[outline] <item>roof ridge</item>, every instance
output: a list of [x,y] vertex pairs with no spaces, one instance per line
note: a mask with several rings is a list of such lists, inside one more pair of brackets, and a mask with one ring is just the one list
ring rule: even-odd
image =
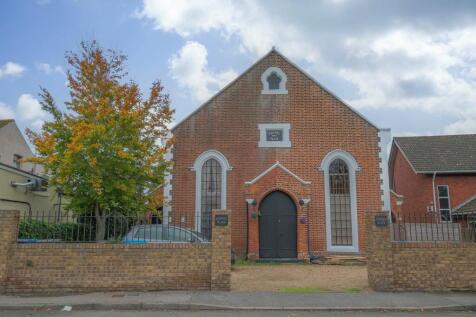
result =
[[301,73],[310,80],[316,85],[345,106],[351,111],[377,130],[381,130],[377,125],[372,122],[357,110],[342,99],[336,95],[299,66],[295,63],[289,59],[274,46],[269,51],[255,62],[243,72],[217,92],[188,115],[177,123],[171,130],[172,132],[196,113],[206,106],[246,74],[271,54],[274,53],[280,57],[299,72]]
[[455,207],[454,206],[453,210],[456,211],[461,208],[475,200],[476,200],[476,195],[475,195],[473,196],[472,196],[466,200]]
[[414,138],[420,138],[439,137],[449,137],[468,136],[476,136],[476,133],[468,133],[466,134],[448,134],[430,135],[426,135],[408,136],[394,136],[394,139],[401,139],[405,138],[409,139]]

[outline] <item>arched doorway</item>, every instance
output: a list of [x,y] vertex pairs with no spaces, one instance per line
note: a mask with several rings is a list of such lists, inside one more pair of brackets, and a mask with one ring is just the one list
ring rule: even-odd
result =
[[260,254],[260,258],[297,258],[296,233],[297,229],[296,212],[296,206],[292,199],[286,194],[280,191],[274,191],[267,195],[263,200],[260,205],[259,232]]

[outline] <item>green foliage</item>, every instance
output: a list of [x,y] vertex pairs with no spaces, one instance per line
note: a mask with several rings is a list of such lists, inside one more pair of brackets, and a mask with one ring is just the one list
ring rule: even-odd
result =
[[306,293],[325,292],[330,292],[331,290],[326,288],[312,287],[288,287],[290,288],[285,288],[281,289],[282,292],[291,293]]
[[110,50],[104,50],[94,41],[82,44],[79,53],[67,53],[69,68],[67,73],[70,100],[65,103],[66,112],[57,106],[51,94],[44,88],[40,94],[42,109],[51,115],[52,120],[44,123],[41,133],[27,132],[39,156],[29,160],[42,164],[51,178],[49,183],[60,188],[71,198],[69,208],[79,214],[94,211],[98,221],[102,222],[113,212],[128,215],[143,214],[146,210],[155,208],[158,201],[151,202],[151,199],[159,199],[160,195],[151,197],[150,193],[163,183],[164,175],[170,168],[170,163],[164,157],[172,142],[158,142],[168,135],[168,125],[171,121],[173,112],[169,107],[169,98],[159,81],[154,82],[147,96],[141,93],[138,85],[126,77],[125,64],[126,56]]
[[21,239],[49,239],[65,241],[94,241],[95,237],[94,232],[90,232],[90,227],[81,223],[50,223],[34,219],[22,219],[19,224],[19,233],[18,237]]

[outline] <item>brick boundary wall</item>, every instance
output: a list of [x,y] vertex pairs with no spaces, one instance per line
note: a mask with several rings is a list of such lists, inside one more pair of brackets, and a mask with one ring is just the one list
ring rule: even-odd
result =
[[[145,244],[67,243],[44,243],[16,244],[19,216],[19,211],[0,211],[0,274],[0,293],[70,292],[83,292],[121,290],[178,290],[199,289],[230,290],[231,225],[223,226],[213,226],[212,240],[208,243],[191,243]],[[213,211],[213,220],[217,214],[230,216],[230,211]]]
[[390,226],[379,227],[375,226],[374,218],[377,213],[367,213],[368,247],[367,251],[369,284],[374,290],[391,291],[415,291],[419,290],[432,291],[465,290],[476,291],[476,243],[455,242],[396,242],[391,240],[391,231]]

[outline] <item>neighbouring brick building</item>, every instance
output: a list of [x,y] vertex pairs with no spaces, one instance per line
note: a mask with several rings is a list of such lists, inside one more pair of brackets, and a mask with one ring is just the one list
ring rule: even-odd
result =
[[472,213],[476,213],[476,134],[460,135],[423,136],[413,137],[398,137],[394,138],[389,159],[389,167],[392,208],[394,216],[430,215],[435,212],[442,221],[451,221],[454,216]]
[[310,255],[341,252],[364,253],[366,248],[364,217],[366,211],[390,210],[387,171],[385,148],[390,139],[389,130],[381,130],[317,82],[274,49],[172,129],[175,144],[168,157],[174,161],[174,171],[166,177],[167,184],[164,189],[164,221],[180,218],[194,219],[195,229],[207,235],[210,229],[209,217],[211,208],[230,209],[232,220],[232,247],[239,256],[253,258],[306,258]]

